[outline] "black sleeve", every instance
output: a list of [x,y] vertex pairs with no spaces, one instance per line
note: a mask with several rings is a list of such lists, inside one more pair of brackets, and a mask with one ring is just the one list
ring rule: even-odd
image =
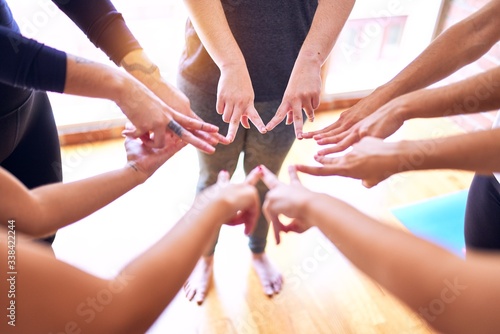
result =
[[109,0],[52,0],[86,35],[93,44],[103,50],[114,63],[119,64],[125,55],[134,50],[142,48],[128,28],[122,16]]
[[4,27],[0,27],[0,82],[11,86],[63,93],[64,90],[66,77],[67,61],[66,53],[46,46],[34,40],[26,38],[19,34]]

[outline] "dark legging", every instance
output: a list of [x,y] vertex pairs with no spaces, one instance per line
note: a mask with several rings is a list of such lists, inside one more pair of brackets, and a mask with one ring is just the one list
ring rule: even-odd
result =
[[468,195],[465,217],[465,225],[464,229],[466,246],[468,249],[487,250],[500,250],[500,184],[494,176],[475,175],[470,188]]
[[[27,188],[31,189],[43,185],[62,181],[62,170],[59,140],[51,106],[46,93],[40,92],[33,92],[21,106],[7,113],[3,113],[0,117],[0,137],[2,144],[0,148],[0,165],[21,181]],[[53,242],[55,235],[43,240],[49,243]]]

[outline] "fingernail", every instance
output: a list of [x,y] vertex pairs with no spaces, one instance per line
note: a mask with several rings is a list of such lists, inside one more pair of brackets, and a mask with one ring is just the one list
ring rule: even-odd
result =
[[297,139],[302,140],[303,138],[303,137],[302,133],[298,133],[297,135]]

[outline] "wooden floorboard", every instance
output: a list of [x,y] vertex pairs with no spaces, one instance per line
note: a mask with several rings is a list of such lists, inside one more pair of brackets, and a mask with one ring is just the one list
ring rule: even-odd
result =
[[[282,293],[271,299],[264,296],[251,266],[247,240],[240,227],[222,229],[215,256],[214,279],[206,302],[201,306],[187,302],[181,292],[173,301],[150,330],[148,334],[171,333],[253,333],[264,334],[333,333],[348,334],[411,333],[424,334],[433,333],[423,321],[382,288],[357,270],[319,231],[313,229],[301,235],[285,235],[280,246],[276,246],[270,234],[267,252],[284,275],[285,283]],[[103,209],[80,222],[59,232],[54,247],[59,258],[96,275],[110,277],[117,273],[124,265],[170,229],[190,205],[194,196],[198,167],[195,149],[188,147],[175,156],[148,181]],[[467,188],[473,174],[455,171],[429,171],[406,173],[392,177],[372,189],[363,188],[359,181],[340,177],[315,177],[301,175],[302,182],[312,189],[337,196],[385,223],[404,229],[390,214],[391,208],[439,195]],[[63,167],[66,182],[122,166],[126,162],[121,139],[105,142],[63,147]],[[428,137],[436,138],[462,132],[455,122],[445,119],[411,121],[388,140],[414,139]],[[283,166],[293,163],[315,163],[312,157],[319,148],[313,141],[303,140],[295,143]],[[338,117],[338,112],[326,112],[318,115],[314,123],[306,125],[306,129],[320,129]],[[242,181],[243,173],[240,166],[233,179]],[[281,173],[280,178],[287,180],[287,173]]]

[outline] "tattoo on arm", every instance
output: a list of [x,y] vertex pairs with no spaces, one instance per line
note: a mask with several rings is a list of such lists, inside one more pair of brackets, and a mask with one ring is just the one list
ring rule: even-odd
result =
[[175,133],[178,137],[182,138],[183,133],[184,129],[174,120],[171,120],[167,125],[169,129]]
[[152,64],[148,67],[138,63],[135,63],[129,64],[122,60],[122,64],[123,68],[129,72],[134,71],[140,71],[146,74],[152,74],[159,70],[157,66],[154,64]]

